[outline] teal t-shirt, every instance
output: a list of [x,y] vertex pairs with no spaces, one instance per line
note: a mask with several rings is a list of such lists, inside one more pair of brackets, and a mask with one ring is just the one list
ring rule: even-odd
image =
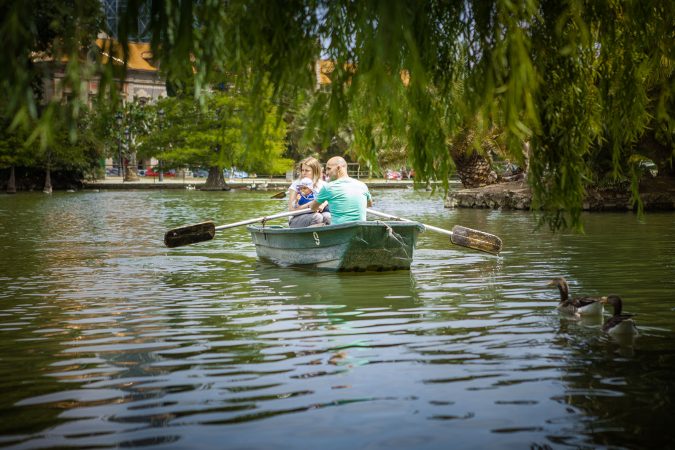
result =
[[314,198],[319,204],[327,200],[330,210],[332,223],[337,224],[355,221],[362,221],[366,220],[366,212],[367,204],[371,197],[367,186],[362,182],[349,177],[345,177],[331,182],[325,185]]

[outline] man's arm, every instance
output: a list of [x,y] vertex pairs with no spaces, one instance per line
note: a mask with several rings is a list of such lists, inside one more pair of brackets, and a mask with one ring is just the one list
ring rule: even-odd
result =
[[315,196],[314,200],[310,204],[309,202],[309,207],[314,211],[322,212],[325,207],[327,206],[328,202],[328,192],[325,184],[321,189]]

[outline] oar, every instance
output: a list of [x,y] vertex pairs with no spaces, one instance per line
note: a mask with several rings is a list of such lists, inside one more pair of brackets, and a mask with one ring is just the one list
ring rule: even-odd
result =
[[167,247],[171,248],[212,240],[216,231],[265,221],[280,218],[304,214],[314,212],[310,209],[300,209],[302,210],[289,211],[275,214],[268,216],[264,216],[224,225],[217,226],[211,221],[204,222],[172,229],[166,232],[164,238],[164,242]]
[[[426,229],[450,236],[452,243],[465,247],[493,254],[498,254],[502,248],[502,240],[497,236],[481,231],[455,225],[451,231],[425,224],[422,224]],[[391,215],[367,208],[367,212],[377,216],[393,220],[398,220],[408,222],[414,222],[411,220]]]

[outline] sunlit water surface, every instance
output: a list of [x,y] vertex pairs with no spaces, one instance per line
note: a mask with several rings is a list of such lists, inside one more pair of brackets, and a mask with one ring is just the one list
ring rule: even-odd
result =
[[[506,247],[500,258],[453,246],[446,237],[428,232],[421,235],[410,272],[337,274],[278,268],[258,261],[245,227],[219,232],[214,241],[169,250],[161,242],[166,229],[210,219],[222,224],[281,211],[286,204],[265,192],[142,191],[0,195],[0,446],[12,448],[47,448],[142,447],[184,449],[231,448],[411,449],[452,448],[671,448],[675,439],[671,421],[675,388],[675,213],[648,214],[642,222],[632,213],[585,214],[585,235],[537,230],[531,213],[443,209],[441,197],[408,190],[374,191],[377,209],[446,228],[459,224],[500,235]],[[573,295],[622,295],[627,313],[636,313],[640,336],[632,342],[617,341],[601,333],[602,319],[577,321],[562,317],[555,311],[558,292],[543,287],[553,276],[567,276]]]

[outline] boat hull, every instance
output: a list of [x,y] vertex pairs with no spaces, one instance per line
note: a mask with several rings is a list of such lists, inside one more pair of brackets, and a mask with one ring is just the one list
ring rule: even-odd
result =
[[418,234],[425,229],[421,224],[413,222],[400,222],[362,221],[319,227],[296,228],[252,226],[248,227],[259,258],[283,266],[293,266],[332,271],[373,271],[408,270],[412,261],[414,249]]

